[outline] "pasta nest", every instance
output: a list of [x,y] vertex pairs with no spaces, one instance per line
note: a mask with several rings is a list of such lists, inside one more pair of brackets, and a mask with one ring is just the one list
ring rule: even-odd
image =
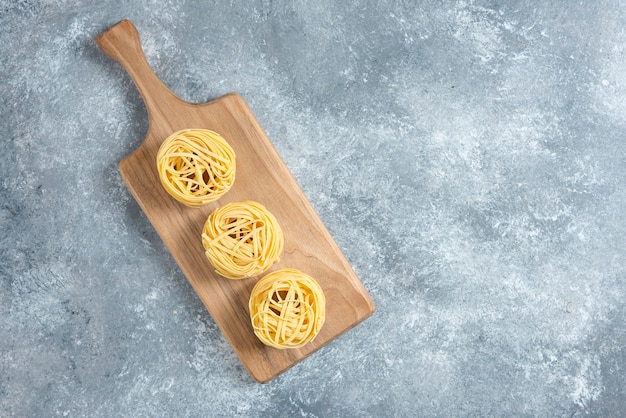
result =
[[266,345],[281,349],[300,347],[313,340],[325,322],[325,296],[320,286],[313,278],[298,270],[289,268],[275,271],[267,275],[257,282],[252,291],[249,302],[250,315],[255,335]]
[[217,133],[206,129],[188,129],[178,131],[169,136],[161,145],[157,154],[157,165],[160,179],[163,186],[168,193],[179,202],[191,207],[196,207],[216,200],[226,193],[234,184],[236,167],[235,162],[235,153],[226,140]]
[[267,270],[274,262],[278,260],[283,248],[284,242],[283,233],[275,217],[262,204],[252,201],[244,201],[226,204],[212,212],[205,223],[202,234],[202,240],[206,256],[218,274],[230,279],[242,279],[258,275]]

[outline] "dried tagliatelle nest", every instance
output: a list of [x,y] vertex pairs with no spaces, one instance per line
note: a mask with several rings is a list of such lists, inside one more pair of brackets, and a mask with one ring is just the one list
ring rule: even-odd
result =
[[212,212],[205,223],[202,234],[202,240],[206,256],[218,274],[230,279],[242,279],[255,276],[264,272],[278,260],[283,248],[284,242],[283,232],[275,217],[264,206],[257,202],[247,201],[229,203]]
[[259,280],[252,290],[249,302],[250,315],[255,335],[266,345],[281,349],[301,347],[314,339],[325,322],[325,296],[319,284],[311,277],[297,269],[287,268],[272,272]]
[[174,198],[187,206],[194,207],[217,200],[231,188],[234,182],[236,168],[234,151],[224,138],[217,133],[206,129],[187,129],[178,131],[167,137],[160,147],[156,159],[160,180],[166,191]]

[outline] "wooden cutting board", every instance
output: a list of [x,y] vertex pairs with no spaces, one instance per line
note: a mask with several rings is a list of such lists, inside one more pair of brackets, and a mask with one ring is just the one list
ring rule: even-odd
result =
[[[144,100],[149,120],[149,128],[143,144],[119,163],[121,174],[127,186],[249,373],[258,382],[267,382],[362,321],[374,312],[374,305],[364,287],[248,107],[238,94],[232,93],[203,104],[191,104],[180,99],[161,82],[149,66],[142,49],[138,32],[131,22],[124,20],[97,36],[96,44],[128,72]],[[254,334],[249,316],[248,300],[253,286],[260,277],[234,281],[217,275],[205,256],[201,240],[202,228],[210,212],[228,202],[254,200],[266,206],[276,217],[283,230],[285,238],[284,250],[278,263],[265,273],[282,268],[296,268],[314,277],[323,289],[327,300],[326,321],[316,339],[299,349],[280,350],[263,345]],[[189,208],[177,202],[165,191],[160,183],[155,161],[159,146],[171,133],[186,128],[206,128],[220,133],[235,150],[237,169],[235,183],[229,192],[217,201],[198,208]]]

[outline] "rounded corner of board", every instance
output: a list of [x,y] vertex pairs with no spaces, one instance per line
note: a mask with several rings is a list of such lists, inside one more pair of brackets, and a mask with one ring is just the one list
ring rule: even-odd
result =
[[126,178],[129,174],[129,173],[133,171],[134,162],[132,157],[136,153],[134,152],[133,152],[121,159],[118,163],[118,169],[122,177],[122,178],[127,179]]
[[245,101],[239,92],[230,92],[220,97],[218,100],[221,99],[233,100],[237,101],[241,103],[245,103]]
[[255,383],[263,385],[268,383],[280,374],[280,372],[276,373],[268,373],[267,370],[263,372],[259,370],[252,370],[248,365],[244,363],[244,367],[248,373],[251,378],[253,379]]
[[239,92],[233,92],[235,91],[227,93],[222,96],[223,98],[227,98],[231,97],[243,100],[243,98]]
[[251,375],[253,379],[257,384],[264,385],[266,384],[274,378],[276,376],[265,377],[267,376],[262,377],[254,376],[256,375]]
[[122,158],[118,163],[118,167],[120,170],[121,172],[129,163],[129,158],[132,154],[132,153]]

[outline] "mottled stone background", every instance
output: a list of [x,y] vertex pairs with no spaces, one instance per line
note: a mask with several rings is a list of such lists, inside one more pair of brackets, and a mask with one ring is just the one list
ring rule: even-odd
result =
[[[448,416],[623,416],[626,399],[626,6],[622,2],[496,1],[416,2],[187,1],[0,0],[0,331],[0,416],[248,416],[363,417]],[[374,316],[267,385],[253,383],[122,182],[116,164],[142,141],[148,127],[144,104],[125,72],[95,47],[94,36],[125,17],[139,28],[147,58],[160,78],[185,100],[202,102],[236,90],[245,98],[374,299],[377,309]]]

